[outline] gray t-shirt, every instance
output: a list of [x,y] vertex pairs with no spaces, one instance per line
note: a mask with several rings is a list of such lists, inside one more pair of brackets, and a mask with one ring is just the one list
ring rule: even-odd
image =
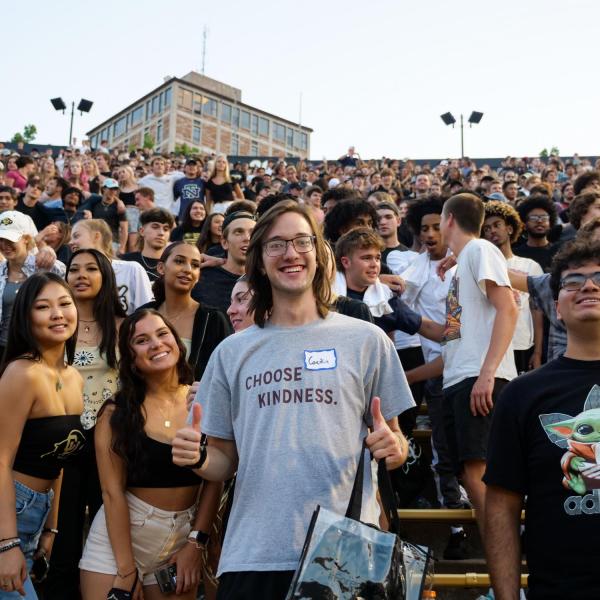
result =
[[[345,513],[367,429],[366,419],[370,420],[369,407],[372,396],[380,396],[384,419],[390,419],[415,405],[393,343],[377,326],[332,312],[325,318],[300,327],[253,326],[224,340],[212,354],[195,399],[203,405],[202,431],[210,436],[235,441],[239,457],[235,495],[220,561],[219,572],[292,570],[296,568],[312,513],[317,504],[341,514]],[[367,470],[362,519],[373,523],[378,515],[369,470]]]
[[564,324],[558,319],[555,302],[550,285],[550,274],[536,276],[527,276],[527,282],[529,291],[532,300],[535,306],[544,313],[550,324],[548,335],[548,350],[547,362],[559,357],[566,351],[567,339],[567,333]]

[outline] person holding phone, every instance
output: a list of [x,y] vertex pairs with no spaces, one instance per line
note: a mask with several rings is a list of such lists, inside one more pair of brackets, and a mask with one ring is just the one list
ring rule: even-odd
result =
[[63,466],[80,454],[86,442],[81,423],[83,384],[81,377],[71,365],[74,357],[78,316],[72,293],[63,279],[52,273],[33,274],[24,282],[15,298],[3,362],[0,368],[0,410],[3,416],[0,420],[0,599],[7,600],[24,596],[29,600],[38,600],[29,572],[39,581],[45,577],[57,529],[58,499],[60,491]]
[[182,600],[195,600],[202,566],[203,555],[221,495],[209,493],[211,486],[204,486],[196,503],[203,480],[190,469],[175,466],[171,459],[171,442],[176,430],[185,425],[188,413],[186,399],[192,374],[185,357],[185,348],[173,325],[155,310],[141,309],[123,321],[119,334],[119,377],[122,387],[98,414],[95,436],[95,447],[104,503],[94,519],[80,563],[82,600],[162,598],[174,590]]

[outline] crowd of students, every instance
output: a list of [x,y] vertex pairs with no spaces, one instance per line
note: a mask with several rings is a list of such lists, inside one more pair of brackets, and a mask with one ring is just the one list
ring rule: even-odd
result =
[[[594,531],[589,497],[594,498],[597,430],[592,411],[600,407],[600,345],[600,172],[585,159],[506,159],[498,170],[465,158],[421,166],[409,161],[362,161],[353,149],[336,161],[317,164],[269,162],[266,167],[230,163],[224,155],[190,159],[102,149],[19,156],[5,153],[0,165],[0,407],[0,598],[84,599],[163,598],[173,591],[181,598],[196,598],[201,581],[206,598],[285,598],[313,509],[318,504],[344,513],[364,441],[375,460],[385,460],[402,504],[423,506],[422,490],[409,488],[418,405],[427,402],[439,506],[474,507],[488,554],[497,599],[519,597],[519,512],[526,501],[530,598],[567,598],[600,592],[593,570],[595,547],[581,540]],[[468,558],[468,540],[461,526],[452,526],[444,557]],[[376,491],[369,477],[363,518],[380,525]],[[561,551],[552,553],[547,524],[561,534]],[[575,589],[563,574],[577,572]]]

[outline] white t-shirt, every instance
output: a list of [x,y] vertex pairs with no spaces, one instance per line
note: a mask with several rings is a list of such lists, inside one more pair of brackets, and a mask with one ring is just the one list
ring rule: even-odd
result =
[[[392,250],[387,256],[386,263],[393,274],[400,275],[412,262],[415,258],[419,256],[416,252],[408,250],[404,251]],[[397,350],[401,350],[406,348],[419,347],[421,344],[420,336],[417,334],[410,335],[404,332],[398,330],[394,332],[394,343]]]
[[[402,297],[413,310],[437,323],[444,323],[446,318],[446,300],[451,281],[456,270],[456,266],[447,271],[443,281],[436,272],[437,267],[441,261],[432,261],[427,253],[421,253],[407,269],[400,274],[406,284],[406,289]],[[439,343],[420,336],[423,355],[426,362],[430,362],[441,355],[441,348]]]
[[[446,305],[446,326],[441,348],[444,362],[443,388],[447,388],[471,377],[478,377],[490,344],[496,310],[486,297],[486,280],[494,282],[498,285],[510,288],[506,260],[498,248],[486,240],[474,239],[467,243],[457,258],[458,262],[456,271],[449,288]],[[511,380],[517,376],[511,343],[504,355],[496,372],[496,378]]]
[[146,272],[142,266],[137,262],[114,259],[111,262],[115,275],[119,298],[121,304],[126,311],[128,315],[133,313],[137,308],[153,300],[153,295],[150,282]]
[[174,183],[177,179],[170,174],[157,177],[151,173],[141,178],[138,182],[139,187],[149,187],[154,191],[155,197],[155,203],[157,207],[163,208],[169,210],[172,214],[177,215],[179,207],[178,202],[176,203],[173,190]]
[[[529,299],[529,294],[515,290],[513,290],[517,306],[519,309],[519,315],[512,343],[514,350],[527,350],[534,344],[534,332],[533,321]],[[533,276],[543,275],[543,270],[537,262],[528,258],[518,256],[514,256],[507,260],[507,267],[526,275]]]

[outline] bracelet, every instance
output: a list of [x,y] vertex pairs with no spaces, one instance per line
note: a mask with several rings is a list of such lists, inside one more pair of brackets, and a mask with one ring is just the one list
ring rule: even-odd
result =
[[134,567],[134,569],[128,573],[122,574],[117,569],[117,576],[121,578],[121,579],[125,579],[133,574],[137,571],[137,567]]
[[190,469],[200,469],[204,464],[207,458],[207,446],[208,445],[204,444],[200,446],[200,457],[198,461],[194,464],[189,466]]
[[12,549],[20,546],[21,541],[18,537],[15,541],[0,547],[0,553],[3,553]]
[[59,530],[55,528],[44,528],[42,531],[43,534],[48,533],[55,535],[59,534]]
[[9,541],[13,541],[19,539],[17,535],[9,537],[1,539],[0,538],[0,543]]

